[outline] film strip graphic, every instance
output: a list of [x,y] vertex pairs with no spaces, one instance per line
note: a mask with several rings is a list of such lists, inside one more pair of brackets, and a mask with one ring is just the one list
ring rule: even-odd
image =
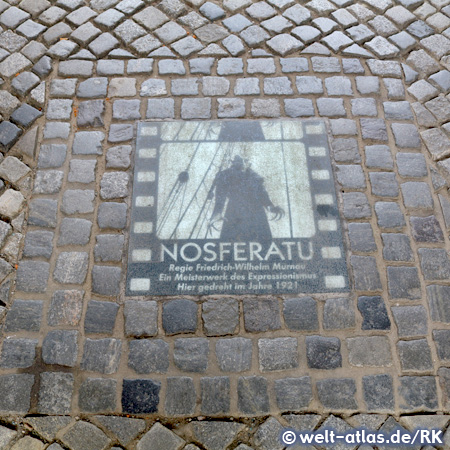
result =
[[[160,166],[160,154],[162,145],[176,143],[178,139],[187,139],[181,135],[184,126],[195,130],[196,122],[140,122],[138,126],[138,134],[136,148],[128,262],[126,295],[131,296],[158,295],[176,295],[184,292],[163,292],[156,287],[159,275],[162,270],[160,259],[161,240],[157,236],[158,212],[158,182]],[[309,283],[302,283],[302,287],[296,292],[289,291],[285,293],[346,292],[350,289],[339,213],[325,124],[323,121],[295,121],[295,126],[299,128],[297,139],[305,148],[310,191],[314,215],[315,235],[309,239],[315,250],[315,256],[308,262],[310,270],[314,270],[317,275],[316,281]],[[209,142],[214,145],[220,145],[219,132],[224,122],[220,121],[211,121],[198,124],[210,123],[215,131],[211,133],[190,133],[190,139],[195,142]],[[245,127],[245,123],[254,121],[240,121],[240,125]],[[174,131],[167,133],[167,128],[174,127]],[[250,292],[226,292],[231,294],[248,293]],[[284,293],[277,289],[272,293]]]

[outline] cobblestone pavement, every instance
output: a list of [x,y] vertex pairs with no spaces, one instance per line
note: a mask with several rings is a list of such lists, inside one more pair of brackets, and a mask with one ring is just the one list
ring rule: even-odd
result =
[[[450,262],[449,257],[450,201],[450,0],[254,0],[161,0],[0,0],[0,318],[0,449],[28,450],[179,449],[282,450],[278,435],[284,426],[310,430],[330,426],[340,430],[361,426],[388,431],[399,425],[408,429],[438,427],[444,431],[450,449]],[[350,295],[124,298],[133,155],[137,120],[248,118],[319,118],[327,120],[352,288]]]

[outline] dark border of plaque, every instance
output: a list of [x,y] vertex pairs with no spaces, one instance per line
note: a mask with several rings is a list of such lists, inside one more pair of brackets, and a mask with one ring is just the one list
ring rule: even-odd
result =
[[[134,178],[126,288],[126,296],[165,295],[287,294],[308,293],[347,292],[349,288],[348,273],[325,122],[318,120],[302,120],[256,121],[242,120],[238,121],[164,122],[139,122],[134,165]],[[210,177],[209,186],[203,186],[197,172],[199,189],[210,190],[202,202],[210,208],[202,217],[204,229],[212,231],[201,234],[157,232],[167,225],[167,207],[179,201],[190,178],[190,164],[182,171],[168,169],[167,164],[161,169],[162,151],[183,151],[182,143],[196,149],[206,141],[211,148],[240,148],[248,144],[262,143],[273,142],[278,146],[301,145],[304,150],[307,168],[298,171],[300,175],[308,177],[311,208],[315,231],[313,236],[296,238],[288,237],[268,237],[261,231],[253,237],[246,235],[245,230],[255,228],[264,229],[255,223],[267,222],[263,216],[251,223],[251,217],[257,217],[263,207],[270,221],[288,220],[288,209],[271,202],[269,189],[265,189],[263,178],[257,170],[243,168],[243,159],[235,153],[223,156],[220,163],[201,162],[216,175]],[[219,199],[225,197],[225,207],[216,215],[226,224],[235,219],[224,238],[224,224],[220,235],[220,221],[213,221],[213,209],[220,209]],[[282,123],[287,123],[297,131],[298,137],[279,135]],[[165,205],[159,197],[158,185],[165,176]],[[178,224],[182,223],[190,208],[178,211]],[[274,137],[263,133],[264,126],[275,128]],[[243,191],[240,199],[233,187],[237,185]],[[191,194],[192,201],[199,203],[197,191]],[[290,211],[302,206],[293,204],[288,206]],[[167,183],[173,178],[173,185],[170,191]],[[237,222],[243,216],[244,226]],[[173,200],[174,192],[178,192],[177,200]],[[236,180],[236,170],[240,171]]]

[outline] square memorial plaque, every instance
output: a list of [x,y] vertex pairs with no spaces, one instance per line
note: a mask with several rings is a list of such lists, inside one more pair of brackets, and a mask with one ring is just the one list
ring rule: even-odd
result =
[[143,122],[139,124],[135,160],[133,196],[127,279],[127,295],[177,295],[307,293],[348,291],[348,275],[325,125],[322,121],[279,120],[263,121]]

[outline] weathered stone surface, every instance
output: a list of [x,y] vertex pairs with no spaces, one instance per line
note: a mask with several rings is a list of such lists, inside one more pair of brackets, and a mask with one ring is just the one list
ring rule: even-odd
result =
[[163,308],[163,327],[166,333],[166,334],[193,333],[197,330],[197,315],[198,307],[196,302],[185,299],[177,299],[179,300],[174,300],[164,303]]
[[77,421],[61,438],[62,442],[70,448],[74,450],[102,450],[110,443],[110,439],[97,427],[85,421]]
[[317,381],[317,385],[319,400],[326,409],[336,410],[348,409],[353,410],[357,408],[357,404],[355,399],[356,387],[354,380],[350,378],[345,378],[341,379],[326,379]]
[[154,449],[181,450],[186,442],[174,433],[159,423],[155,423],[150,430],[144,436],[137,445],[137,450],[141,450]]
[[284,321],[289,329],[298,331],[303,330],[317,330],[319,326],[318,319],[317,304],[315,300],[310,297],[301,297],[303,298],[285,299],[283,305],[283,309]]
[[377,296],[371,297],[363,296],[358,298],[358,308],[363,317],[362,330],[366,330],[377,329],[381,330],[390,329],[390,320],[382,297]]
[[0,376],[0,390],[3,394],[0,398],[0,411],[10,414],[13,413],[24,414],[28,412],[30,407],[31,390],[34,383],[34,375],[28,374],[13,374],[9,375],[4,375]]
[[363,377],[363,389],[364,401],[369,409],[375,411],[386,411],[384,410],[392,411],[394,408],[394,397],[392,376],[385,374],[378,375],[368,375]]
[[245,329],[250,332],[260,332],[279,329],[281,326],[280,319],[279,304],[277,299],[244,299],[243,303],[244,311],[244,317]]
[[53,372],[45,372],[40,375],[40,385],[38,409],[40,413],[47,414],[69,414],[71,409],[71,404],[74,381],[74,377],[71,373]]
[[216,349],[216,355],[220,369],[225,372],[242,372],[250,369],[252,357],[252,343],[250,339],[243,338],[239,338],[223,339],[217,340],[215,351]]
[[230,405],[230,379],[227,377],[205,377],[201,379],[201,410],[203,414],[214,415],[229,413]]
[[201,421],[192,423],[192,429],[196,440],[209,449],[214,450],[222,450],[226,449],[228,445],[232,443],[236,436],[243,428],[242,424],[230,422],[212,421]]
[[190,415],[194,413],[196,401],[196,394],[193,379],[189,377],[169,377],[167,380],[167,392],[165,400],[165,410],[168,415]]
[[81,368],[85,370],[109,374],[115,373],[117,371],[121,354],[122,342],[116,339],[85,339],[84,351],[81,363]]
[[233,299],[215,299],[206,301],[202,306],[202,316],[204,329],[207,336],[222,336],[235,333],[239,324],[239,305],[237,301]]
[[275,380],[275,389],[277,404],[280,410],[289,411],[299,411],[307,408],[313,398],[311,379],[308,375],[304,377],[296,378],[286,378]]
[[334,369],[342,366],[342,358],[340,350],[341,346],[340,340],[338,338],[317,336],[306,336],[306,352],[308,367],[315,369]]
[[112,379],[92,378],[88,378],[80,385],[78,404],[82,412],[107,412],[115,410],[116,402],[117,381]]
[[129,343],[129,349],[128,366],[138,373],[140,374],[155,373],[166,373],[169,367],[169,345],[164,341],[159,339],[153,340],[142,339],[138,340],[134,340]]
[[77,340],[78,340],[78,331],[58,330],[52,330],[47,333],[42,345],[42,359],[47,364],[56,364],[69,367],[74,367],[77,358],[78,348]]
[[255,415],[266,414],[269,410],[269,399],[267,389],[267,381],[265,378],[256,376],[251,376],[247,377],[240,377],[238,380],[238,409],[245,414]]
[[392,360],[390,346],[387,337],[383,336],[368,336],[366,337],[356,337],[347,339],[347,345],[349,353],[349,361],[351,365],[359,367],[370,366],[388,366],[392,365]]
[[135,419],[123,417],[107,416],[96,416],[96,420],[98,420],[102,425],[113,433],[117,437],[119,441],[122,445],[126,446],[140,433],[145,430],[145,422],[140,419]]
[[205,372],[208,365],[209,343],[207,339],[201,338],[180,338],[175,341],[174,352],[174,361],[176,366],[183,371],[194,372]]

